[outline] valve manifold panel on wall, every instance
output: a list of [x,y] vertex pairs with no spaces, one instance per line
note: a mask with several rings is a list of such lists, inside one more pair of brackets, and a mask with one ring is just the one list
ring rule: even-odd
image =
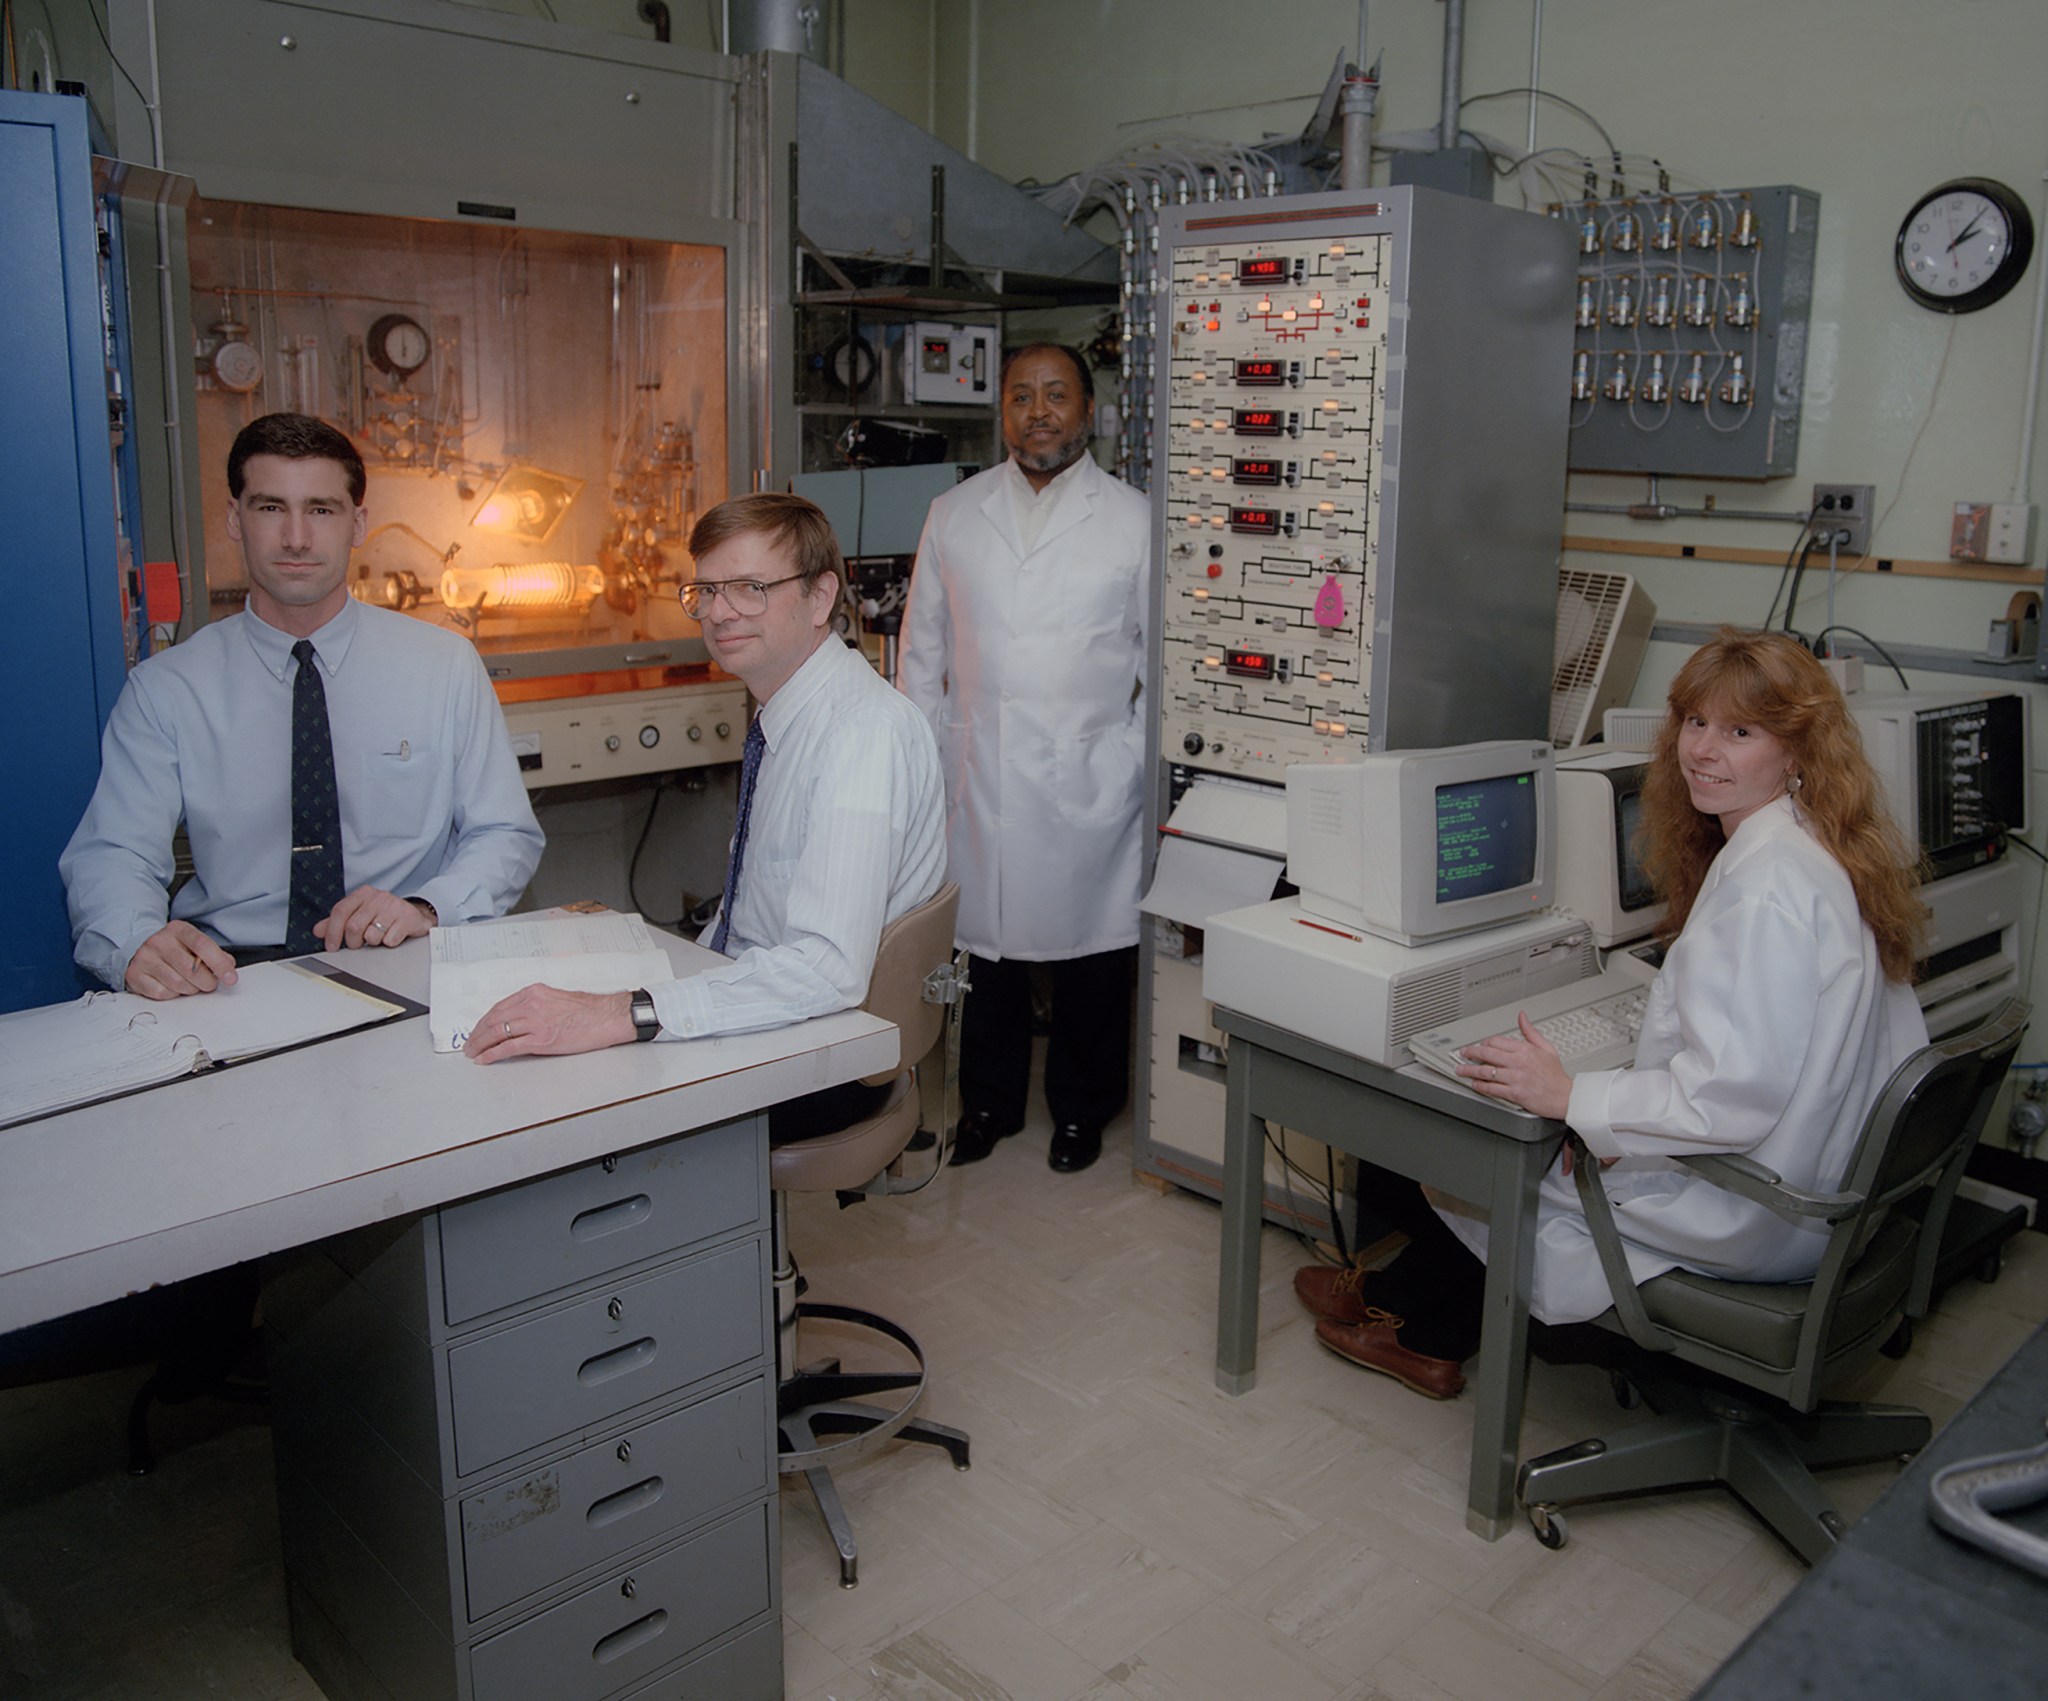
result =
[[1808,325],[1816,256],[1820,198],[1809,190],[1783,186],[1620,197],[1561,204],[1552,213],[1574,229],[1579,268],[1574,297],[1571,465],[1575,469],[1717,478],[1782,478],[1796,470]]
[[1158,656],[1159,755],[1193,768],[1279,781],[1290,762],[1346,759],[1369,750],[1541,733],[1545,727],[1565,460],[1568,317],[1573,245],[1555,221],[1427,191],[1400,188],[1233,207],[1170,209],[1161,222],[1169,290],[1160,303],[1157,414],[1166,422],[1154,478],[1155,526],[1162,558]]

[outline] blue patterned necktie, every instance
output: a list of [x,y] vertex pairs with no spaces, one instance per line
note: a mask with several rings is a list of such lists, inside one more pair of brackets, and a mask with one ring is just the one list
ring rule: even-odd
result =
[[721,905],[720,920],[709,948],[723,954],[729,936],[748,835],[754,792],[765,747],[765,736],[758,713],[750,724],[744,744],[738,801],[737,822]]
[[293,690],[292,743],[292,828],[291,873],[286,950],[295,955],[318,951],[322,944],[312,931],[314,924],[327,918],[344,894],[342,843],[331,734],[323,683],[311,640],[300,638],[291,651],[298,664]]

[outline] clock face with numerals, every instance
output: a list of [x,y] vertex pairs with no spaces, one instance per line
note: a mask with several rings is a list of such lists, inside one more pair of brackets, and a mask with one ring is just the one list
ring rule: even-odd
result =
[[1954,314],[1978,310],[2004,297],[2024,272],[2032,252],[2034,233],[2028,208],[2010,188],[1989,179],[1963,178],[1942,185],[1922,197],[1901,224],[1894,255],[1900,281],[1911,299],[1932,310]]

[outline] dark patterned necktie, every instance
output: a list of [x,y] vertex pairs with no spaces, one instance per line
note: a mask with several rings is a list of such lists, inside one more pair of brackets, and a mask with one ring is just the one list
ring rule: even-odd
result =
[[292,744],[292,830],[291,875],[286,948],[294,956],[320,950],[321,942],[312,931],[314,924],[327,918],[344,895],[341,831],[331,735],[323,683],[311,640],[299,639],[291,651],[298,664],[293,691]]
[[723,953],[729,936],[748,835],[752,804],[761,761],[765,748],[765,736],[758,713],[751,722],[744,743],[736,828],[721,905],[720,918],[710,949]]

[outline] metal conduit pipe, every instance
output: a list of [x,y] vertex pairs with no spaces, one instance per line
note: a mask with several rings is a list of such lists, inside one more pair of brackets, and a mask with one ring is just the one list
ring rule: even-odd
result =
[[1369,187],[1372,119],[1376,108],[1377,77],[1366,68],[1366,46],[1368,19],[1368,0],[1359,0],[1357,57],[1350,67],[1340,99],[1340,147],[1337,187],[1345,191],[1361,191]]
[[1464,0],[1445,0],[1445,18],[1442,75],[1442,108],[1439,122],[1438,145],[1443,151],[1457,147],[1460,130],[1462,65],[1464,26]]
[[1340,96],[1341,135],[1338,188],[1348,191],[1361,191],[1369,187],[1371,156],[1371,131],[1378,89],[1377,83],[1361,69],[1354,67],[1355,74],[1347,78]]
[[1681,508],[1665,503],[1615,504],[1568,502],[1564,506],[1567,513],[1602,514],[1649,520],[1686,519],[1735,519],[1755,521],[1779,521],[1803,525],[1812,517],[1805,512],[1737,509],[1718,507]]

